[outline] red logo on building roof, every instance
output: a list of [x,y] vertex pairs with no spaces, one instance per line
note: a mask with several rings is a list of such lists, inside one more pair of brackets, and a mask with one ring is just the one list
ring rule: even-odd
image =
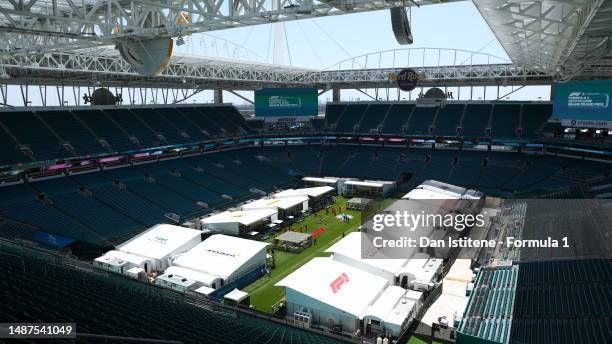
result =
[[343,273],[335,279],[330,285],[331,289],[332,289],[333,293],[337,293],[340,289],[340,288],[345,282],[349,282],[349,279],[346,273]]

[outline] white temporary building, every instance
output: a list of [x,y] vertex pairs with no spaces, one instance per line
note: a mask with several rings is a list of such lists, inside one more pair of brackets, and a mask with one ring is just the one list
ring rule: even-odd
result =
[[372,246],[362,250],[363,245],[371,243],[368,239],[363,240],[361,232],[352,232],[347,235],[329,248],[325,252],[332,253],[332,259],[350,265],[367,272],[381,277],[386,279],[391,285],[396,284],[404,287],[422,291],[429,290],[437,279],[442,263],[442,259],[430,258],[428,254],[416,252],[416,248],[414,253],[406,253],[406,256],[411,256],[411,258],[402,259],[388,258],[366,258],[368,257],[377,257],[377,249]]
[[308,326],[315,324],[329,328],[340,327],[343,332],[352,334],[358,330],[365,331],[371,326],[391,336],[398,336],[403,328],[409,323],[421,300],[421,293],[390,285],[387,280],[354,267],[332,259],[320,257],[313,259],[275,285],[286,288],[286,301],[288,318],[299,318],[300,322]]
[[423,291],[427,291],[433,288],[433,284],[437,279],[443,263],[442,259],[436,258],[431,258],[428,254],[422,253],[416,253],[400,271],[400,275],[402,279],[401,283],[407,287],[416,290]]
[[336,189],[330,186],[320,186],[316,187],[312,187],[296,189],[290,189],[281,191],[274,194],[274,198],[288,197],[303,196],[307,196],[311,198],[318,198],[327,195],[332,194]]
[[286,288],[286,300],[288,317],[293,317],[295,313],[308,314],[310,324],[317,324],[331,328],[335,326],[340,326],[343,332],[353,333],[360,328],[360,319],[365,310],[376,301],[388,285],[388,280],[326,257],[318,257],[311,260],[279,282],[275,286]]
[[338,182],[340,181],[336,178],[320,177],[303,177],[301,181],[308,185],[321,186],[330,186],[336,188],[338,187]]
[[215,289],[235,280],[259,268],[263,268],[266,263],[266,255],[267,243],[220,234],[214,234],[201,243],[172,261],[172,265],[157,279],[156,283],[173,288],[177,277],[195,283],[188,283],[190,290],[204,286]]
[[272,209],[278,212],[278,217],[282,219],[286,216],[295,215],[303,211],[308,210],[308,205],[309,197],[302,195],[295,195],[297,196],[273,198],[263,198],[243,204],[241,207],[242,210],[265,209]]
[[457,199],[457,197],[453,195],[448,194],[439,192],[437,190],[425,189],[415,188],[402,197],[402,199],[423,200],[438,200]]
[[200,219],[195,221],[198,228],[205,228],[218,231],[226,234],[237,235],[242,235],[259,226],[279,220],[278,219],[278,214],[276,210],[272,208],[264,208],[262,209],[253,209],[237,211],[226,211],[206,217]]
[[130,269],[136,267],[144,269],[146,273],[157,270],[161,271],[167,268],[172,257],[178,254],[186,251],[192,248],[201,242],[202,231],[166,224],[159,224],[148,229],[140,234],[117,246],[115,250],[110,251],[94,260],[94,265],[104,269],[120,273],[125,273]]
[[442,292],[438,298],[430,306],[425,313],[421,321],[425,328],[429,329],[441,320],[445,321],[449,326],[440,328],[441,333],[437,336],[450,338],[461,320],[463,314],[469,300],[466,290],[473,279],[473,272],[471,269],[471,259],[456,259],[442,281]]
[[[351,232],[327,249],[325,252],[331,253],[333,260],[341,262],[386,279],[391,284],[395,284],[396,279],[401,271],[403,266],[408,262],[408,259],[362,258],[362,232]],[[368,248],[363,252],[369,252]]]
[[433,180],[427,180],[401,198],[408,199],[452,199],[475,200],[479,200],[484,198],[484,194],[481,192],[446,183]]
[[396,186],[395,182],[391,181],[377,181],[367,180],[363,181],[357,180],[346,180],[343,185],[343,189],[342,194],[349,195],[361,195],[379,197],[385,196],[391,192]]
[[373,328],[379,327],[383,330],[385,337],[398,337],[401,333],[403,329],[407,327],[418,311],[421,305],[423,293],[418,291],[411,290],[407,290],[397,286],[388,286],[378,299],[363,312],[362,316],[364,323],[364,328],[368,327]]

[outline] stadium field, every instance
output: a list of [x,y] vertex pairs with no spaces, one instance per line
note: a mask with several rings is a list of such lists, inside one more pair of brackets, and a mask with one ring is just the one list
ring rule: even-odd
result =
[[[297,254],[278,250],[274,251],[275,267],[269,276],[264,276],[242,290],[250,294],[252,306],[256,309],[265,312],[273,312],[274,308],[284,296],[284,288],[274,287],[276,283],[313,258],[319,256],[326,256],[325,250],[342,237],[342,233],[347,233],[355,230],[359,227],[361,220],[361,214],[357,211],[346,210],[346,199],[338,195],[335,202],[327,209],[331,210],[326,214],[326,209],[309,215],[299,222],[292,225],[291,230],[311,233],[322,227],[326,229],[316,236],[316,241],[312,246]],[[345,223],[334,217],[331,211],[332,208],[341,209],[343,213],[353,216],[350,222]],[[274,237],[270,237],[267,241],[271,243]]]

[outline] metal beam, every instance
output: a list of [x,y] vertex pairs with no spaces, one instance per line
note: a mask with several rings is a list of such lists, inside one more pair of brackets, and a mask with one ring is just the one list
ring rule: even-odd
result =
[[[113,44],[131,38],[177,37],[201,32],[326,16],[373,11],[400,6],[410,6],[410,3],[400,0],[248,0],[82,0],[77,2],[72,0],[30,0],[25,6],[23,2],[9,1],[0,2],[0,25],[3,44],[0,54],[24,54],[43,53]],[[413,4],[420,5],[462,0],[414,0]]]
[[[289,86],[307,86],[325,89],[392,88],[396,86],[391,76],[402,68],[381,68],[350,70],[332,70],[322,71],[237,61],[220,60],[209,58],[190,58],[178,56],[172,59],[166,70],[156,77],[147,77],[139,75],[132,70],[129,64],[111,50],[98,49],[94,51],[57,53],[41,55],[15,56],[0,59],[0,84],[11,84],[85,86],[163,88],[182,89],[213,89],[252,90],[271,85],[282,87]],[[552,83],[552,74],[539,70],[534,70],[509,64],[494,64],[490,65],[474,65],[419,67],[414,68],[422,77],[419,83],[422,87],[441,86],[483,86],[488,85],[517,86],[534,84],[545,85]],[[598,69],[597,73],[602,76],[602,70]]]

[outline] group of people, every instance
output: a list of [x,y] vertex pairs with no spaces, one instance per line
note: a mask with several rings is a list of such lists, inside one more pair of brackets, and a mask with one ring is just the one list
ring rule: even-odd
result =
[[339,215],[339,219],[343,222],[345,223],[349,223],[351,219],[352,218],[348,215],[343,213]]

